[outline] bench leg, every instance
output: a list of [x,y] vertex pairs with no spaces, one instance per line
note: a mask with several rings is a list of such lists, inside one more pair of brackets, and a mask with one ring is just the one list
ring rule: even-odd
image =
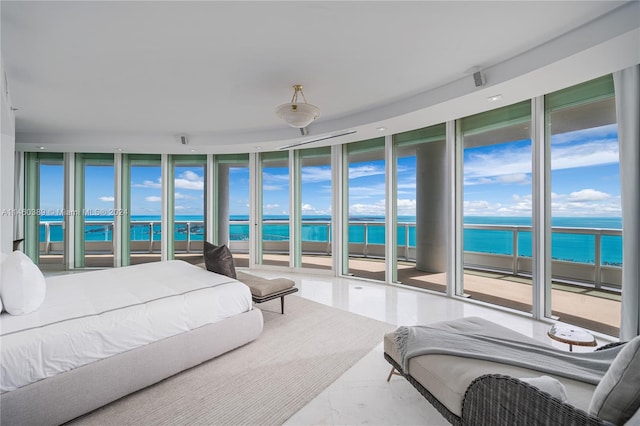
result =
[[281,299],[281,314],[284,314],[284,296],[282,296]]
[[387,378],[387,382],[389,382],[393,375],[396,375],[401,376],[403,375],[396,371],[395,367],[392,367],[390,372]]

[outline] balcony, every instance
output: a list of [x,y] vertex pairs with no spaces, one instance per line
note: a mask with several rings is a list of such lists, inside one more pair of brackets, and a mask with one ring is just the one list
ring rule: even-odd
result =
[[[618,335],[621,285],[621,264],[612,252],[616,244],[621,244],[622,230],[606,229],[553,227],[552,232],[553,247],[575,237],[584,241],[575,248],[578,259],[572,260],[552,255],[552,289],[553,313],[563,320],[611,335]],[[494,252],[464,250],[464,292],[471,298],[527,312],[531,310],[531,282],[532,264],[530,240],[532,229],[527,226],[485,225],[465,225],[465,237],[468,231],[480,231],[490,238],[502,240],[501,249]],[[349,223],[349,242],[350,272],[355,276],[385,281],[384,223],[354,221]],[[446,273],[430,273],[416,270],[415,223],[398,223],[398,282],[425,289],[444,292],[446,284]],[[331,269],[331,222],[313,221],[302,221],[302,267],[325,269]],[[112,222],[87,222],[85,228],[85,250],[87,266],[109,267],[113,261]],[[160,250],[160,221],[131,221],[131,264],[159,260]],[[265,221],[263,248],[265,263],[289,266],[289,223],[285,221]],[[196,262],[200,262],[203,243],[204,223],[196,221],[176,221],[174,234],[176,258]],[[41,222],[41,263],[60,262],[64,248],[61,239],[63,225],[59,222]],[[237,266],[248,266],[249,241],[247,221],[231,221],[229,225],[229,246],[234,253]],[[465,238],[465,247],[470,246]]]

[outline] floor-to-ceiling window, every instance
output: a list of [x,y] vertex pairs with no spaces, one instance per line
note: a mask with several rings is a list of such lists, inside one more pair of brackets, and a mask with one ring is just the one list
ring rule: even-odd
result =
[[551,253],[552,258],[551,305],[552,314],[561,320],[613,335],[618,335],[620,322],[622,247],[622,231],[618,142],[613,83],[611,75],[549,94],[545,98],[550,145],[551,173],[552,216]]
[[65,262],[64,217],[71,212],[65,210],[64,200],[65,196],[64,161],[63,154],[55,153],[31,152],[25,154],[25,252],[44,269],[63,269]]
[[397,184],[396,194],[397,228],[397,253],[396,257],[397,281],[401,283],[442,292],[446,291],[447,245],[447,175],[445,125],[443,124],[394,135],[393,139],[395,144]]
[[217,244],[226,244],[233,253],[235,266],[249,267],[249,229],[250,195],[249,154],[215,155],[215,161],[217,172],[215,176],[214,196],[211,202],[215,218],[214,231],[214,239]]
[[162,194],[160,155],[130,155],[130,213],[130,263],[134,264],[161,261],[161,248]]
[[301,168],[300,175],[301,188],[299,201],[301,213],[301,223],[299,237],[301,241],[301,266],[305,268],[320,269],[332,269],[331,228],[332,186],[331,147],[308,149],[299,151]]
[[463,293],[471,298],[527,312],[532,310],[531,264],[532,248],[532,179],[531,106],[530,100],[463,118],[460,124],[463,147],[463,218],[464,225],[463,242],[464,256]]
[[[396,237],[397,257],[385,259],[386,220],[385,195],[385,141],[383,137],[344,145],[343,182],[332,182],[330,147],[259,154],[259,186],[262,234],[258,264],[285,266],[295,263],[307,268],[332,268],[331,227],[332,185],[343,185],[348,251],[341,273],[384,281],[387,268],[396,268],[399,282],[439,291],[445,291],[446,238],[442,238],[447,213],[445,125],[438,125],[394,135]],[[132,264],[160,259],[162,219],[171,226],[174,256],[199,255],[206,228],[206,205],[212,205],[216,244],[229,244],[238,266],[249,266],[249,154],[213,155],[213,200],[205,201],[206,156],[170,156],[169,214],[162,210],[161,155],[61,154],[40,152],[25,154],[25,207],[33,209],[32,218],[25,218],[25,251],[40,258],[40,265],[64,266],[65,245],[63,227],[64,214],[83,213],[83,224],[75,227],[75,267],[105,267],[113,265],[113,229],[116,173],[119,155],[123,157],[124,204],[131,213],[125,253]],[[617,130],[611,76],[606,77],[548,94],[545,98],[551,177],[549,194],[551,218],[551,286],[547,312],[567,322],[614,335],[618,333],[620,319],[622,242]],[[532,306],[532,201],[531,101],[523,102],[463,118],[456,123],[462,149],[463,249],[464,272],[459,293],[478,300],[529,312]],[[65,206],[65,159],[75,159],[74,206]],[[299,240],[300,249],[289,253],[291,234]],[[301,188],[291,191],[291,178]],[[289,208],[298,209],[295,223]],[[296,164],[292,174],[288,165]]]
[[205,233],[205,185],[206,155],[173,155],[171,159],[174,180],[173,215],[173,258],[195,263],[201,263],[204,237]]
[[290,186],[289,169],[289,151],[264,153],[261,155],[262,191],[262,235],[262,258],[257,262],[265,265],[288,266],[290,261],[289,256],[290,221],[291,217],[289,209],[289,190]]
[[348,169],[348,189],[347,193],[348,219],[348,270],[344,272],[357,277],[367,278],[384,281],[386,272],[385,251],[385,222],[386,218],[385,201],[385,141],[383,137],[349,144],[346,148]]
[[78,240],[75,267],[112,267],[114,263],[114,247],[113,243],[114,215],[121,213],[114,210],[114,154],[76,154],[76,206],[82,213],[76,217],[76,239]]

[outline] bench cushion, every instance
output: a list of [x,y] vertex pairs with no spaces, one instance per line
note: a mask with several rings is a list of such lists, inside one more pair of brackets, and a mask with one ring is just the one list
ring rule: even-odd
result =
[[250,289],[253,296],[263,297],[286,290],[294,286],[294,281],[289,279],[283,278],[268,279],[245,273],[241,271],[237,271],[237,279],[247,285]]

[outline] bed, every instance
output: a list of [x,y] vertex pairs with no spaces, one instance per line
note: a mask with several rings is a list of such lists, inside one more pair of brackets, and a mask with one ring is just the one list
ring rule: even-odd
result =
[[256,339],[262,330],[263,321],[261,311],[253,308],[249,287],[236,280],[210,272],[182,261],[169,261],[120,268],[50,277],[46,281],[46,298],[37,311],[26,315],[13,316],[3,312],[0,316],[1,350],[0,379],[0,423],[4,425],[23,424],[61,424],[115,400],[224,353]]

